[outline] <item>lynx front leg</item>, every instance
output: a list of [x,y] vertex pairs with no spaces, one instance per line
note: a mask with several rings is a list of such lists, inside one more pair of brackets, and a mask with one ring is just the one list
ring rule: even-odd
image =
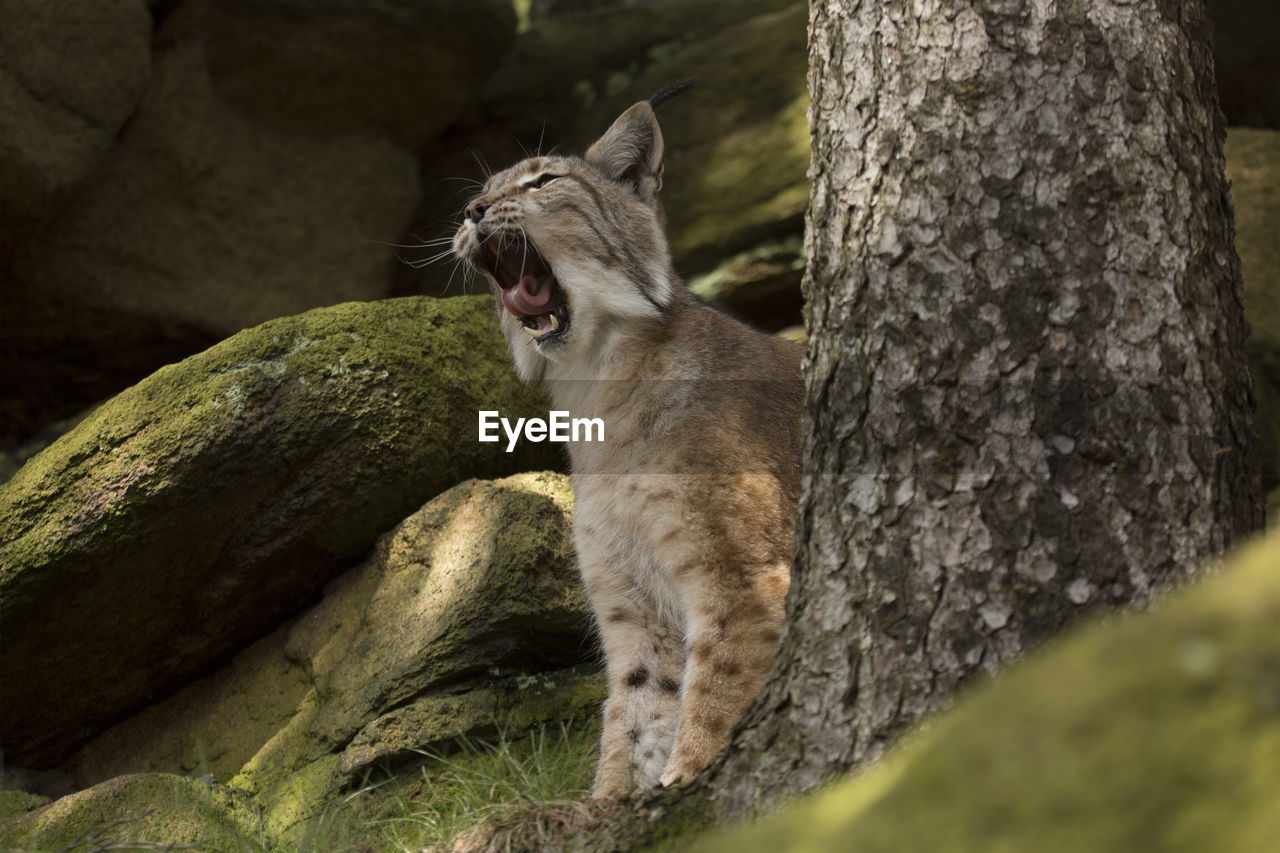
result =
[[690,780],[708,765],[727,744],[729,731],[742,715],[748,704],[763,686],[778,650],[785,609],[785,597],[789,582],[789,567],[783,566],[734,582],[725,578],[709,579],[704,575],[683,588],[690,616],[689,654],[683,680],[681,713],[674,746],[660,781],[663,785]]
[[606,656],[609,693],[605,706],[600,758],[592,795],[599,798],[615,797],[656,784],[671,750],[679,714],[679,684],[684,652],[681,638],[661,626],[655,609],[646,602],[638,601],[635,593],[604,595],[598,591],[591,593]]

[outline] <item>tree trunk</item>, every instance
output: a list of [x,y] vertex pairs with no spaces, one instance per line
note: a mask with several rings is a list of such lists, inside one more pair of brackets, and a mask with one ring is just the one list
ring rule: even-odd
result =
[[739,816],[873,758],[922,715],[943,705],[974,673],[990,672],[1098,607],[1140,603],[1189,577],[1205,560],[1263,523],[1251,384],[1244,356],[1243,293],[1222,156],[1224,134],[1214,86],[1208,21],[1199,2],[1072,0],[1037,3],[813,0],[810,30],[814,186],[808,223],[807,307],[809,336],[803,491],[789,630],[774,675],[712,782],[722,814]]
[[806,285],[809,339],[802,495],[788,627],[775,671],[725,755],[691,786],[622,810],[588,844],[594,849],[628,849],[688,819],[723,821],[748,815],[876,757],[909,725],[946,702],[972,675],[993,671],[1081,616],[1102,607],[1142,603],[1179,582],[1263,520],[1251,383],[1244,356],[1243,294],[1222,157],[1223,129],[1214,85],[1208,23],[1199,0],[970,0],[812,0],[810,7],[812,174]]

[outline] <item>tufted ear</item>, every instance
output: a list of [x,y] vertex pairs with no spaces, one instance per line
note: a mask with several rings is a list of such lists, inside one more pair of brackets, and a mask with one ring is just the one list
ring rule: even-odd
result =
[[621,184],[647,204],[656,207],[663,169],[663,138],[653,109],[648,101],[641,101],[628,108],[586,152],[585,159],[602,170],[611,179]]

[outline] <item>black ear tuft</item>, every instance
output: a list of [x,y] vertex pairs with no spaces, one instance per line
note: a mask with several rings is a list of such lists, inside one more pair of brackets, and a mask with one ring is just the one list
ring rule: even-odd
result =
[[623,185],[643,201],[656,207],[658,190],[661,184],[664,145],[660,128],[650,102],[641,101],[628,108],[598,140],[586,151],[585,159],[599,168],[611,179]]
[[666,101],[673,98],[696,85],[699,81],[695,79],[688,79],[669,84],[665,86],[649,98],[648,102],[653,109]]

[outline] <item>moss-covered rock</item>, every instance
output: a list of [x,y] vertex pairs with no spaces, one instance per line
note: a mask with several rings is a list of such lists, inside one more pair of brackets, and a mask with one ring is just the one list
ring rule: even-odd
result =
[[1280,634],[1280,535],[1238,552],[1225,575],[1212,577],[1149,613],[1123,617],[1079,631],[961,700],[957,708],[924,725],[876,767],[759,823],[708,838],[693,848],[699,851],[833,851],[1042,851],[1163,851],[1255,853],[1280,846]]
[[212,775],[221,782],[229,781],[251,756],[290,723],[313,689],[309,660],[292,653],[289,644],[296,618],[237,654],[228,664],[189,684],[169,698],[152,704],[97,736],[63,763],[62,770],[81,788],[121,775],[157,771],[196,776]]
[[807,120],[807,3],[798,2],[738,20],[704,39],[673,44],[655,55],[616,96],[604,97],[582,124],[584,132],[594,138],[628,103],[644,99],[673,79],[698,78],[700,87],[660,108],[663,133],[669,144],[662,192],[670,244],[679,269],[688,274],[710,269],[729,256],[764,242],[803,233],[803,215],[809,201],[809,134]]
[[801,239],[798,235],[783,240],[766,243],[730,258],[709,273],[688,281],[689,288],[702,299],[720,305],[735,315],[762,329],[777,331],[801,325],[803,305],[801,282],[805,265],[805,258]]
[[211,853],[241,853],[274,849],[268,845],[260,813],[241,793],[213,783],[164,774],[146,774],[121,777],[64,798],[42,808],[0,820],[0,849],[20,851],[170,849],[159,844]]
[[[335,135],[298,136],[261,127],[228,105],[216,86],[202,42],[195,40],[168,46],[156,55],[150,91],[100,168],[46,229],[15,245],[12,288],[20,293],[34,291],[61,306],[48,327],[40,329],[45,343],[67,330],[88,340],[87,320],[121,314],[149,320],[156,336],[180,334],[184,325],[222,337],[265,321],[328,304],[387,297],[393,242],[414,208],[417,168],[412,153],[373,130]],[[187,4],[181,8],[221,8],[223,4]],[[131,343],[115,339],[117,349]]]
[[405,784],[435,764],[435,757],[449,752],[461,739],[517,738],[528,732],[572,720],[589,720],[597,714],[606,692],[605,677],[590,664],[562,670],[484,679],[476,688],[457,693],[424,696],[404,708],[391,710],[365,727],[340,754],[327,753],[302,764],[292,773],[280,774],[268,763],[253,763],[232,784],[266,785],[256,790],[256,799],[264,804],[264,819],[269,832],[288,847],[296,844],[328,809],[340,804],[342,795],[374,779],[379,782],[394,778]]
[[525,417],[547,409],[542,395],[514,379],[488,296],[440,301],[420,298],[344,305],[268,322],[159,372],[117,396],[32,460],[0,488],[0,631],[6,645],[0,668],[7,700],[0,711],[0,742],[9,763],[40,768],[57,762],[92,735],[238,650],[314,600],[325,583],[366,554],[374,539],[435,495],[469,476],[492,476],[555,463],[555,449],[541,443],[510,454],[476,440],[477,409],[495,409]]
[[[424,160],[426,198],[404,243],[438,234],[438,222],[456,221],[462,203],[449,179],[479,176],[473,150],[495,169],[510,164],[536,147],[580,153],[629,105],[680,79],[697,78],[700,86],[658,108],[667,148],[663,195],[672,250],[679,270],[688,276],[708,272],[729,256],[766,242],[801,234],[809,190],[808,169],[806,5],[802,0],[685,0],[668,4],[623,4],[568,18],[539,21],[521,36],[480,94],[477,110],[465,116]],[[420,271],[399,270],[399,291],[444,292],[451,270],[428,267]]]
[[390,296],[397,238],[411,217],[420,189],[417,155],[470,102],[516,34],[511,0],[274,0],[268,3],[123,0],[0,0],[0,272],[6,304],[0,314],[0,372],[7,376],[0,402],[0,443],[14,447],[49,422],[111,395],[164,365],[252,325],[321,306]]
[[1230,180],[1236,220],[1236,246],[1240,255],[1246,294],[1246,314],[1251,330],[1247,346],[1258,404],[1257,416],[1262,446],[1264,489],[1280,487],[1280,131],[1234,127],[1229,129],[1225,147],[1227,173]]
[[351,780],[366,771],[408,761],[429,749],[439,749],[463,735],[472,736],[524,730],[549,721],[593,718],[597,713],[606,693],[605,676],[593,665],[582,665],[568,669],[523,674],[503,679],[489,679],[489,684],[463,693],[425,696],[402,708],[393,709],[362,728],[343,751],[340,769]]
[[251,793],[262,805],[274,836],[291,837],[347,786],[463,735],[518,730],[543,722],[593,714],[604,693],[603,678],[581,664],[590,653],[588,609],[573,566],[570,530],[571,493],[565,475],[535,472],[495,481],[468,481],[440,495],[381,539],[369,559],[331,583],[322,602],[237,656],[230,665],[118,725],[79,751],[63,768],[82,786],[125,773],[158,770],[211,774]]
[[0,790],[0,820],[34,810],[48,804],[50,800],[44,796],[33,794],[23,790]]
[[11,451],[0,451],[0,484],[8,480],[30,459],[86,418],[97,407],[90,407],[72,416],[53,422]]
[[543,24],[520,39],[516,55],[499,70],[483,95],[500,100],[513,84],[508,77],[526,64],[545,66],[544,53],[573,58],[585,50],[601,57],[599,62],[572,67],[573,104],[574,118],[562,137],[570,150],[581,152],[630,104],[645,99],[674,80],[698,79],[699,87],[658,108],[667,150],[662,192],[670,244],[679,269],[688,274],[709,270],[731,255],[768,240],[803,232],[802,217],[808,201],[809,134],[807,120],[807,3],[783,0],[725,3],[714,0],[696,0],[654,10],[630,6]]
[[163,42],[196,41],[202,46],[217,92],[233,108],[265,127],[308,136],[332,136],[380,129],[415,151],[448,125],[488,76],[486,65],[475,61],[478,54],[492,59],[505,53],[515,36],[516,16],[510,0],[323,0],[285,0],[273,3],[180,3],[166,16],[160,36]]

